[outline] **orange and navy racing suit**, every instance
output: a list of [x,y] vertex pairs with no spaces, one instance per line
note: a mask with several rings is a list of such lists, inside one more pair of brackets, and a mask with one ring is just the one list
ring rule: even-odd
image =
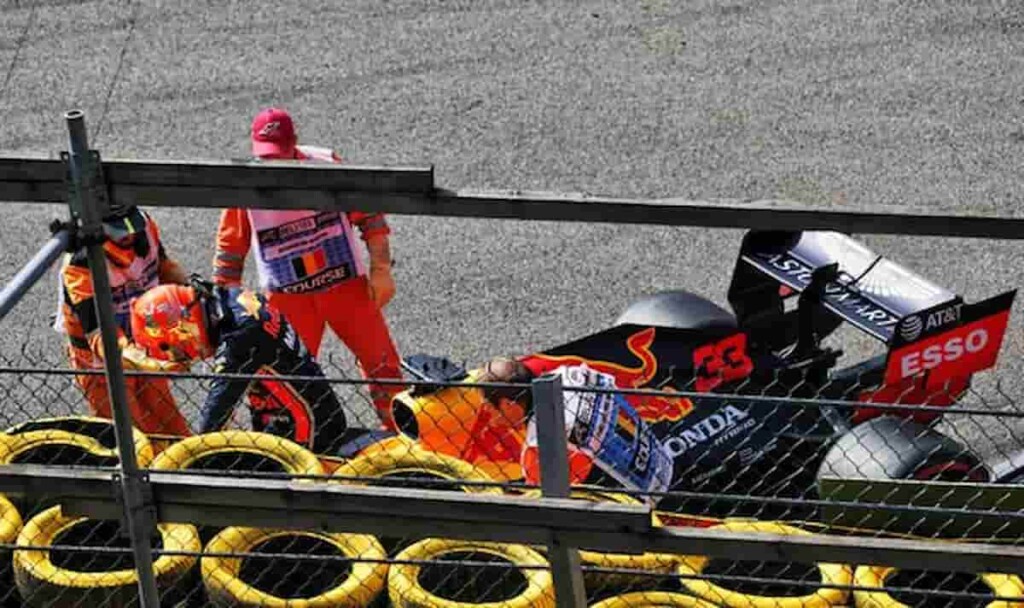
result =
[[323,373],[286,319],[262,294],[239,288],[214,287],[210,298],[204,301],[208,321],[210,342],[215,349],[214,372],[223,375],[266,376],[266,380],[241,379],[221,376],[214,379],[201,411],[200,431],[204,433],[220,430],[227,424],[236,405],[247,391],[253,429],[281,436],[310,448],[318,454],[335,454],[342,445],[347,424],[343,408],[327,380],[271,380],[276,376],[294,376],[323,378]]
[[[94,290],[85,249],[64,255],[59,272],[60,294],[55,329],[67,336],[69,361],[73,369],[103,372],[102,340],[94,306]],[[146,215],[146,228],[138,234],[133,255],[117,264],[107,254],[107,269],[110,280],[114,310],[120,336],[130,337],[129,306],[132,300],[157,284],[185,281],[184,271],[168,256],[162,244],[157,224]],[[129,410],[135,424],[143,433],[185,436],[192,434],[188,423],[179,411],[172,395],[169,381],[164,378],[128,375],[125,379]],[[107,382],[103,374],[75,375],[76,382],[85,394],[88,405],[94,416],[112,418]]]
[[[284,314],[314,357],[318,354],[327,324],[354,354],[364,379],[401,379],[400,360],[383,313],[369,294],[365,263],[357,249],[353,226],[358,228],[364,241],[391,233],[383,214],[356,212],[282,211],[232,208],[223,211],[218,229],[213,274],[214,283],[223,286],[240,286],[246,254],[253,248],[262,289],[272,303]],[[396,384],[371,384],[369,388],[373,403],[385,427],[393,427],[390,399],[404,388]],[[341,158],[330,149],[298,145],[298,159],[319,162],[340,162]]]

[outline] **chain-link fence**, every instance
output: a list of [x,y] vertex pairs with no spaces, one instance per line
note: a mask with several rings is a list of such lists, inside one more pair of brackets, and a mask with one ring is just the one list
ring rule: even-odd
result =
[[[907,415],[933,413],[929,406],[903,406],[897,414],[884,412],[847,430],[801,434],[796,426],[812,415],[825,425],[822,407],[859,409],[859,402],[790,398],[800,409],[784,410],[779,399],[752,395],[691,393],[685,389],[616,391],[600,387],[593,360],[589,378],[578,376],[582,367],[557,367],[564,376],[573,498],[653,507],[656,525],[672,528],[868,539],[933,539],[939,551],[955,555],[965,543],[1020,544],[1020,513],[1016,474],[994,468],[960,439],[993,428],[1013,429],[1020,412],[958,406],[958,421],[945,427],[917,422]],[[249,527],[244,505],[238,505],[237,526],[203,525],[202,520],[161,522],[153,545],[157,586],[168,605],[278,605],[301,598],[329,605],[407,606],[463,604],[554,605],[554,586],[545,546],[412,536],[326,532],[314,529]],[[395,398],[399,434],[377,431],[369,419],[364,381],[336,377],[285,376],[287,382],[321,382],[335,388],[343,414],[352,424],[338,450],[320,454],[295,439],[243,429],[266,409],[261,403],[226,430],[182,438],[136,432],[135,453],[143,468],[203,475],[444,490],[535,499],[540,497],[530,384],[479,381],[492,365],[469,371],[464,382],[439,381],[406,389]],[[998,600],[1024,603],[1020,568],[1008,560],[1006,571],[978,573],[887,568],[883,565],[765,561],[740,552],[727,558],[654,551],[629,554],[585,550],[580,553],[587,602],[600,605],[823,606],[977,606]],[[62,513],[59,487],[51,495],[14,498],[4,506],[10,606],[130,605],[137,593],[129,546],[117,520],[94,520]],[[0,439],[0,459],[5,464],[51,464],[109,470],[117,464],[111,421],[93,417],[72,378],[61,370],[8,370],[4,373],[4,387],[35,378],[39,386],[53,386],[46,417],[30,410],[20,411]],[[194,413],[215,373],[174,375],[172,384],[188,385],[193,398],[178,401],[183,412]],[[671,448],[689,429],[702,429],[707,441],[729,436],[718,444],[731,456],[716,460],[714,450],[689,446],[683,454]],[[650,415],[654,401],[691,402],[678,420]],[[604,444],[594,451],[585,446],[604,432]],[[702,412],[725,421],[699,425]],[[787,414],[781,433],[774,419]],[[241,382],[266,381],[256,374]]]
[[[277,308],[257,292],[190,282],[171,314],[154,307],[143,315],[157,350],[184,349],[174,334],[192,322],[202,345],[190,367],[170,363],[116,336],[117,313],[95,259],[83,264],[95,285],[96,323],[68,327],[66,352],[0,352],[0,396],[4,401],[0,439],[0,594],[5,605],[42,607],[155,605],[182,606],[800,606],[1024,606],[1022,416],[1016,393],[997,382],[974,384],[974,377],[994,366],[1007,326],[1012,292],[973,304],[833,233],[752,232],[744,241],[729,296],[732,312],[683,291],[638,301],[609,329],[529,356],[502,354],[466,367],[441,356],[410,353],[400,362],[356,369],[328,356],[315,359]],[[91,183],[82,145],[69,161],[83,213],[75,250],[101,255]],[[882,351],[852,362],[840,348],[843,330],[858,331]],[[74,298],[64,296],[62,313],[76,315]]]

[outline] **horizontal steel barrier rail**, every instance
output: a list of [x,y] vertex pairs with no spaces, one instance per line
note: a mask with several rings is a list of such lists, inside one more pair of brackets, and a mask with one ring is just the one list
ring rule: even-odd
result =
[[[384,167],[300,164],[291,162],[213,161],[208,162],[104,160],[101,165],[111,203],[164,207],[222,208],[226,199],[237,207],[325,209],[378,211],[395,214],[479,218],[735,228],[755,228],[763,230],[836,230],[844,232],[989,238],[1014,240],[1024,238],[1024,218],[935,213],[921,208],[893,207],[847,211],[809,208],[780,201],[695,201],[672,198],[647,200],[545,192],[454,190],[435,187],[433,167]],[[59,160],[0,157],[0,201],[47,203],[65,202],[68,194],[64,163]]]
[[[486,495],[444,491],[266,479],[215,477],[168,471],[148,471],[157,521],[216,526],[238,525],[242,519],[247,526],[467,539],[547,545],[554,540],[588,550],[626,553],[642,551],[701,555],[724,558],[803,563],[818,561],[826,554],[829,561],[859,564],[882,564],[906,568],[969,572],[1024,570],[1024,547],[994,544],[902,539],[829,535],[793,536],[715,531],[704,528],[656,528],[649,507],[554,498],[525,499],[514,496]],[[115,472],[40,465],[9,465],[0,467],[0,493],[59,500],[68,514],[117,520],[123,512]],[[238,504],[247,505],[240,515]]]

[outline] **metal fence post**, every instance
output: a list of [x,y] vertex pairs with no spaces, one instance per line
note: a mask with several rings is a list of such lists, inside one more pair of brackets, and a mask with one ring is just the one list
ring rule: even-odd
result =
[[127,393],[122,365],[110,283],[102,243],[102,219],[106,213],[104,202],[96,196],[96,188],[104,185],[97,180],[99,165],[98,155],[89,149],[83,111],[73,110],[65,114],[69,132],[69,153],[67,157],[71,183],[70,202],[73,217],[80,219],[82,240],[86,245],[88,261],[94,288],[94,301],[102,337],[105,370],[119,456],[120,482],[124,511],[124,519],[129,534],[138,580],[140,605],[146,608],[158,608],[160,603],[154,575],[151,541],[155,520],[152,508],[145,499],[146,480],[138,466],[134,449],[133,424],[128,407]]
[[[565,429],[562,383],[559,376],[547,375],[533,381],[531,390],[536,423],[542,496],[553,498],[568,498],[570,494],[570,479],[568,461],[567,436]],[[578,549],[562,544],[556,534],[553,541],[548,547],[548,557],[552,568],[557,606],[561,608],[583,608],[587,604]]]
[[67,229],[60,229],[52,237],[37,253],[10,281],[0,292],[0,321],[4,318],[7,314],[49,269],[52,265],[63,253],[69,243],[70,235]]

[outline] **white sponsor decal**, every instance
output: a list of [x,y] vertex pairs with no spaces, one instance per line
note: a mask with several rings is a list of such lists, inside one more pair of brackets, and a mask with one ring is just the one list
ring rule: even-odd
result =
[[329,269],[317,275],[279,288],[283,293],[294,294],[308,292],[349,278],[351,275],[348,265],[340,267]]
[[651,451],[651,447],[649,439],[647,440],[641,439],[637,447],[637,451],[632,464],[633,469],[639,473],[645,473],[650,463]]
[[956,336],[952,337],[943,344],[934,344],[920,351],[908,353],[901,358],[900,362],[901,378],[907,378],[937,367],[944,363],[952,362],[958,360],[967,354],[973,354],[979,352],[985,348],[989,341],[988,332],[981,327],[970,332],[966,337]]
[[714,413],[690,427],[683,430],[679,435],[671,437],[664,442],[665,448],[674,458],[687,450],[725,433],[729,436],[738,424],[749,418],[749,413],[728,404],[721,412]]
[[929,314],[924,329],[928,331],[956,322],[960,320],[960,314],[963,303],[956,304]]
[[[825,302],[859,319],[879,327],[890,327],[896,325],[900,319],[863,296],[852,291],[843,285],[829,282],[824,285]],[[764,261],[777,270],[783,273],[799,284],[803,288],[810,283],[813,270],[808,266],[795,259],[776,254],[769,256],[761,256]]]

